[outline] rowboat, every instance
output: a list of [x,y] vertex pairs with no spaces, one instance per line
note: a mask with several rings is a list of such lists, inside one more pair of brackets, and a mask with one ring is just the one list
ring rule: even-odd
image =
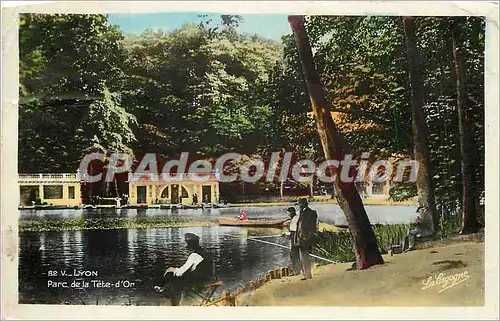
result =
[[18,209],[21,210],[30,209],[34,209],[37,207],[34,205],[31,205],[27,206],[19,206]]
[[145,209],[149,206],[146,204],[130,204],[125,206],[121,207],[123,208],[134,209]]
[[182,209],[197,209],[201,208],[201,205],[190,205],[184,204],[186,205],[182,205]]
[[101,204],[96,206],[98,210],[99,209],[109,209],[116,208],[116,205],[103,205]]
[[266,219],[245,220],[241,220],[234,218],[228,218],[224,217],[219,219],[219,225],[228,226],[250,226],[257,227],[255,226],[262,227],[279,227],[284,226],[289,219],[276,219],[272,220]]
[[218,204],[213,204],[213,208],[230,208],[231,206],[231,204],[226,204],[220,203]]

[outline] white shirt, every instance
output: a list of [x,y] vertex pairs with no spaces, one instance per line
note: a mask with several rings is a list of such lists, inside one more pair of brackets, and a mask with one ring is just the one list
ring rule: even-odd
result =
[[198,265],[202,262],[204,258],[198,254],[196,253],[192,253],[188,258],[184,265],[179,268],[175,268],[173,272],[175,276],[179,277],[183,275],[186,271],[191,270],[189,271],[194,271]]
[[297,225],[299,217],[299,215],[295,215],[291,220],[290,222],[289,229],[290,232],[296,232],[297,230]]

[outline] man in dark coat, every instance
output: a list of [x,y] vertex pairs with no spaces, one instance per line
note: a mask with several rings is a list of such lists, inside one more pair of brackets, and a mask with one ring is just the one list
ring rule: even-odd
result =
[[318,227],[318,221],[317,212],[309,208],[307,199],[301,198],[299,201],[300,215],[297,224],[297,230],[295,234],[295,241],[294,243],[299,245],[301,265],[302,265],[302,271],[304,276],[303,280],[312,278],[311,263],[311,259],[310,255],[316,238]]
[[191,291],[198,292],[204,288],[212,279],[214,275],[214,268],[210,253],[202,248],[199,243],[199,238],[196,234],[190,233],[186,233],[185,236],[187,247],[191,252],[183,266],[179,267],[169,267],[164,274],[166,285],[162,288],[155,285],[155,290],[159,292],[166,292],[169,297],[173,306],[179,306],[185,293]]

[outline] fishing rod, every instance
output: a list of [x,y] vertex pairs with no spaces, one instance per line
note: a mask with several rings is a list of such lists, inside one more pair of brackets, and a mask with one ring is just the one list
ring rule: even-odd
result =
[[[253,237],[245,237],[248,239],[267,244],[273,245],[284,248],[288,250],[289,250],[289,247],[285,246],[281,244],[270,242],[258,239],[259,238]],[[239,238],[242,236],[238,236],[227,234],[221,234],[224,236],[229,236],[237,238]]]
[[222,234],[223,236],[228,235],[226,236],[241,237],[246,237],[247,239],[264,238],[274,238],[283,236],[283,234],[270,235],[258,236],[247,236],[239,234],[238,235]]
[[[276,243],[262,240],[257,237],[248,237],[246,238],[252,240],[266,244],[273,245],[284,248],[288,250],[290,250],[290,248],[281,244]],[[309,254],[311,257],[325,261],[331,263],[336,264],[337,262],[321,257],[311,254]],[[229,234],[221,234],[224,236],[229,236],[239,238],[239,236],[237,236]],[[273,235],[273,237],[277,237],[275,236]]]

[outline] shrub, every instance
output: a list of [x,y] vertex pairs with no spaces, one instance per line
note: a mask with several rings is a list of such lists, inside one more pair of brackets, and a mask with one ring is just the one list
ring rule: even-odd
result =
[[[314,254],[332,260],[342,262],[349,262],[355,260],[355,253],[351,235],[349,231],[336,232],[328,231],[323,231],[318,233],[317,242],[313,250]],[[412,227],[410,224],[397,224],[395,225],[376,225],[373,227],[380,251],[383,254],[387,254],[390,245],[401,244],[404,237]]]
[[[345,262],[355,261],[355,256],[354,247],[351,235],[349,231],[336,232],[330,231],[322,231],[318,233],[317,242],[312,252],[317,255],[334,261]],[[378,243],[379,249],[382,254],[387,254],[390,246],[395,245],[401,245],[406,234],[410,230],[415,228],[415,224],[404,224],[384,225],[376,224],[373,228]],[[457,234],[460,228],[460,221],[459,217],[451,217],[441,222],[440,227],[441,233],[437,233],[433,238],[446,237],[450,237]]]

